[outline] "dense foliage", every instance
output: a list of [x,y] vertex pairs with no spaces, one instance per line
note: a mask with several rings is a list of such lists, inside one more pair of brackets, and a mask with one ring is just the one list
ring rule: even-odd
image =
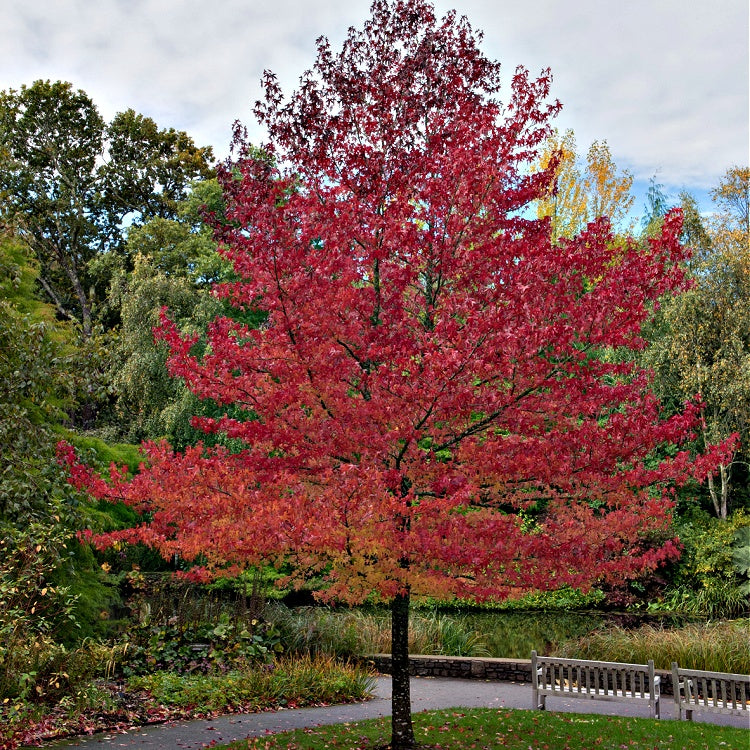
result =
[[104,255],[116,260],[125,236],[125,226],[156,216],[168,218],[174,215],[176,202],[186,197],[186,187],[194,178],[210,176],[211,148],[197,148],[187,134],[173,130],[160,130],[153,120],[129,110],[118,114],[106,125],[89,96],[68,83],[42,81],[0,94],[0,220],[15,228],[20,238],[34,252],[39,268],[38,283],[61,317],[79,322],[84,339],[93,335],[95,321],[108,322],[101,307],[108,285]]
[[707,222],[697,216],[688,196],[682,197],[692,221],[686,225],[687,237],[694,251],[689,267],[692,286],[676,299],[665,300],[654,322],[656,330],[654,341],[644,358],[657,370],[660,394],[665,400],[687,398],[699,393],[702,400],[700,431],[700,442],[712,442],[736,433],[740,439],[731,455],[719,466],[718,481],[709,477],[709,489],[713,510],[718,517],[726,519],[731,508],[747,507],[750,497],[748,492],[750,428],[750,237],[748,230],[747,196],[750,192],[750,173],[748,169],[732,168],[713,193],[717,211]]

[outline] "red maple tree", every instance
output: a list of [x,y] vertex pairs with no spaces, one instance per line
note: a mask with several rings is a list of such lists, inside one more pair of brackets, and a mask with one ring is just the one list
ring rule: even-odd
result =
[[697,413],[693,407],[666,421],[630,353],[645,345],[639,331],[655,300],[682,284],[679,213],[667,215],[660,235],[643,244],[617,238],[603,217],[574,239],[553,241],[548,222],[528,219],[528,202],[548,194],[554,171],[530,169],[560,104],[549,101],[550,71],[533,80],[523,68],[515,71],[506,103],[499,102],[500,68],[479,51],[480,34],[452,13],[440,21],[426,0],[375,0],[363,31],[351,30],[338,55],[320,38],[317,61],[287,101],[271,73],[264,77],[265,99],[255,107],[271,138],[262,150],[252,149],[238,127],[233,156],[221,173],[229,219],[216,231],[239,279],[215,290],[239,309],[263,309],[268,321],[257,330],[225,316],[212,322],[204,352],[165,316],[157,335],[170,346],[169,369],[199,395],[242,410],[248,418],[197,419],[204,431],[225,433],[244,449],[196,446],[178,454],[165,444],[145,446],[146,464],[131,481],[117,472],[106,483],[71,459],[74,480],[101,497],[120,498],[149,513],[149,523],[99,540],[138,540],[200,564],[202,573],[227,575],[260,563],[291,566],[295,582],[314,572],[325,577],[321,598],[357,603],[374,593],[393,610],[393,750],[415,747],[409,696],[407,631],[410,595],[480,600],[522,589],[547,589],[626,579],[658,566],[678,552],[669,534],[671,487],[711,467],[711,456],[698,464],[684,452],[658,450],[686,442]]

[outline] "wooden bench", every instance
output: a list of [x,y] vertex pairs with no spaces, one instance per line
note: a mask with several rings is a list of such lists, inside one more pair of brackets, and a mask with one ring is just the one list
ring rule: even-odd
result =
[[687,720],[692,720],[693,710],[706,711],[725,714],[750,715],[750,675],[683,669],[673,662],[672,669],[674,699],[678,718],[683,719],[683,711]]
[[559,658],[537,655],[536,651],[532,651],[532,688],[533,708],[545,710],[547,696],[613,701],[631,701],[648,704],[651,718],[660,718],[660,677],[655,675],[653,659],[646,664],[631,664]]

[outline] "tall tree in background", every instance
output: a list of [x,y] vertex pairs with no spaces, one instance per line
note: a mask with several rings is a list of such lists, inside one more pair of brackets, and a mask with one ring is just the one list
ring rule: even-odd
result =
[[604,142],[594,141],[587,152],[585,165],[581,165],[576,149],[575,134],[570,129],[561,137],[556,133],[547,140],[537,166],[544,170],[550,168],[555,170],[556,180],[543,198],[536,202],[537,216],[541,218],[550,217],[552,237],[556,239],[560,237],[572,238],[582,231],[588,223],[600,217],[607,217],[613,226],[618,227],[625,221],[634,201],[631,191],[633,176],[627,171],[619,172],[613,161],[608,144]]
[[121,327],[112,353],[111,382],[117,394],[117,426],[130,442],[169,436],[174,443],[177,431],[182,444],[186,432],[191,433],[189,419],[198,407],[195,399],[180,381],[168,375],[166,364],[168,350],[164,342],[154,340],[153,329],[158,325],[162,308],[166,306],[183,331],[202,334],[210,320],[225,311],[225,305],[210,293],[211,284],[229,278],[230,265],[219,256],[211,228],[200,219],[205,208],[217,216],[223,214],[222,191],[215,179],[195,185],[189,198],[177,206],[177,219],[154,217],[129,233],[126,250],[128,256],[134,258],[132,271],[119,273],[112,285],[110,304],[121,311]]
[[718,211],[704,221],[695,210],[693,200],[688,196],[682,196],[686,217],[686,239],[694,250],[689,266],[693,282],[692,287],[676,298],[665,300],[657,316],[657,332],[653,345],[646,353],[645,361],[656,369],[659,394],[675,403],[699,393],[703,402],[700,429],[702,443],[712,443],[736,433],[740,438],[736,451],[719,466],[719,482],[708,476],[709,494],[717,517],[726,519],[731,506],[732,493],[737,494],[737,502],[750,497],[748,464],[750,439],[750,238],[748,234],[748,197],[750,169],[736,167],[729,170],[712,195]]
[[170,346],[169,368],[195,393],[236,409],[231,417],[198,420],[205,432],[222,432],[245,447],[241,450],[196,446],[177,453],[165,444],[146,446],[148,465],[131,481],[114,471],[109,483],[98,478],[66,451],[74,481],[102,497],[121,498],[151,514],[146,525],[99,540],[139,540],[195,563],[195,575],[229,575],[249,565],[291,565],[293,583],[317,573],[327,580],[320,597],[355,603],[374,596],[391,605],[393,676],[392,749],[413,748],[408,666],[408,620],[411,595],[459,596],[472,601],[505,596],[515,589],[549,589],[628,579],[676,555],[668,530],[672,499],[667,485],[709,469],[714,455],[692,463],[684,452],[654,453],[663,443],[682,444],[697,416],[694,408],[663,422],[645,374],[628,358],[603,356],[604,352],[641,348],[640,327],[653,300],[681,285],[680,216],[671,213],[645,251],[634,241],[621,244],[613,264],[611,223],[601,218],[575,238],[551,242],[549,221],[524,218],[524,208],[550,191],[553,170],[531,171],[560,104],[547,102],[550,72],[535,80],[517,68],[506,103],[498,102],[500,67],[479,52],[480,35],[451,12],[440,22],[424,0],[376,1],[362,31],[352,29],[338,55],[320,38],[316,64],[287,101],[270,72],[256,114],[267,125],[276,162],[260,157],[237,132],[235,160],[222,171],[229,223],[219,228],[225,254],[239,278],[216,289],[239,310],[262,308],[268,321],[257,329],[225,316],[212,322],[205,351],[165,318],[159,334]]
[[61,318],[78,321],[84,340],[92,335],[96,305],[105,297],[109,279],[99,277],[91,264],[103,254],[121,249],[125,233],[124,222],[137,224],[150,216],[173,216],[175,202],[185,197],[186,189],[192,178],[210,176],[211,149],[197,148],[186,134],[172,130],[159,130],[152,120],[129,111],[117,115],[107,127],[90,98],[67,82],[38,81],[28,87],[0,93],[0,221],[12,225],[35,254],[39,267],[38,282]]
[[652,176],[649,181],[649,187],[646,194],[646,201],[641,222],[643,237],[646,238],[658,234],[661,228],[662,222],[670,207],[670,200],[665,192],[664,185],[658,182],[656,176]]

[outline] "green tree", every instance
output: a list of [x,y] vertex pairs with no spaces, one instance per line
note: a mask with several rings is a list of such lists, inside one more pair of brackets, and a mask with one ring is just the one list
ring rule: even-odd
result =
[[662,224],[663,219],[669,208],[669,199],[665,191],[664,185],[656,181],[655,175],[649,182],[649,187],[646,194],[646,202],[644,206],[644,213],[641,219],[641,224],[644,236],[647,237],[657,234]]
[[654,367],[661,396],[674,404],[700,393],[703,404],[700,442],[710,443],[736,433],[741,439],[732,459],[719,466],[718,481],[708,478],[708,490],[716,516],[727,519],[734,493],[737,506],[748,497],[748,466],[750,438],[750,248],[748,243],[747,205],[748,169],[730,169],[712,195],[719,211],[702,223],[689,196],[683,199],[688,240],[693,247],[694,255],[689,265],[693,280],[693,286],[676,298],[665,300],[657,316],[655,341],[645,355],[649,364]]
[[98,306],[106,293],[109,279],[96,272],[109,267],[101,262],[102,254],[121,250],[126,234],[125,226],[137,225],[152,216],[173,216],[176,202],[184,198],[190,180],[210,175],[211,148],[198,148],[184,132],[160,130],[152,120],[129,111],[117,115],[107,127],[92,100],[85,93],[64,82],[37,81],[30,86],[0,93],[0,221],[12,226],[33,251],[39,267],[38,282],[60,318],[78,322],[84,340],[92,337]]
[[111,382],[117,398],[117,421],[124,436],[131,442],[181,434],[180,445],[184,442],[190,416],[199,406],[182,382],[169,376],[166,365],[167,347],[154,339],[153,328],[158,325],[162,308],[167,307],[184,329],[201,335],[210,320],[225,310],[225,306],[208,291],[211,284],[228,277],[230,265],[217,254],[212,230],[201,220],[204,207],[215,213],[222,211],[221,189],[215,179],[195,184],[191,194],[175,206],[176,218],[155,217],[130,231],[126,248],[127,255],[133,258],[133,271],[128,273],[122,270],[113,283],[110,296],[111,304],[120,309],[122,322],[111,365]]
[[103,635],[108,622],[100,616],[118,596],[95,561],[91,548],[79,544],[74,533],[86,525],[112,529],[117,522],[80,501],[80,496],[67,482],[56,455],[58,440],[78,400],[90,394],[92,341],[80,346],[70,323],[56,320],[54,307],[34,297],[37,269],[28,247],[8,230],[0,234],[0,449],[3,459],[0,479],[0,700],[18,688],[36,689],[30,673],[37,671],[37,687],[46,665],[59,664],[66,647],[86,636]]
[[46,521],[69,511],[70,489],[66,487],[55,459],[55,438],[49,424],[62,416],[59,410],[73,391],[72,378],[67,374],[60,348],[48,334],[46,325],[18,312],[6,301],[0,301],[0,449],[5,467],[0,476],[0,524],[25,525],[31,520]]
[[696,200],[691,194],[684,191],[680,193],[680,203],[683,214],[683,231],[681,239],[683,243],[692,249],[694,256],[700,258],[710,254],[712,241]]
[[24,244],[7,229],[0,233],[0,446],[4,467],[0,474],[0,526],[23,527],[32,522],[48,523],[57,515],[59,521],[71,512],[70,493],[55,460],[55,437],[51,426],[62,421],[75,399],[76,381],[71,363],[75,351],[69,346],[70,333],[65,325],[56,322],[53,307],[34,298],[33,292],[36,276],[33,260]]

